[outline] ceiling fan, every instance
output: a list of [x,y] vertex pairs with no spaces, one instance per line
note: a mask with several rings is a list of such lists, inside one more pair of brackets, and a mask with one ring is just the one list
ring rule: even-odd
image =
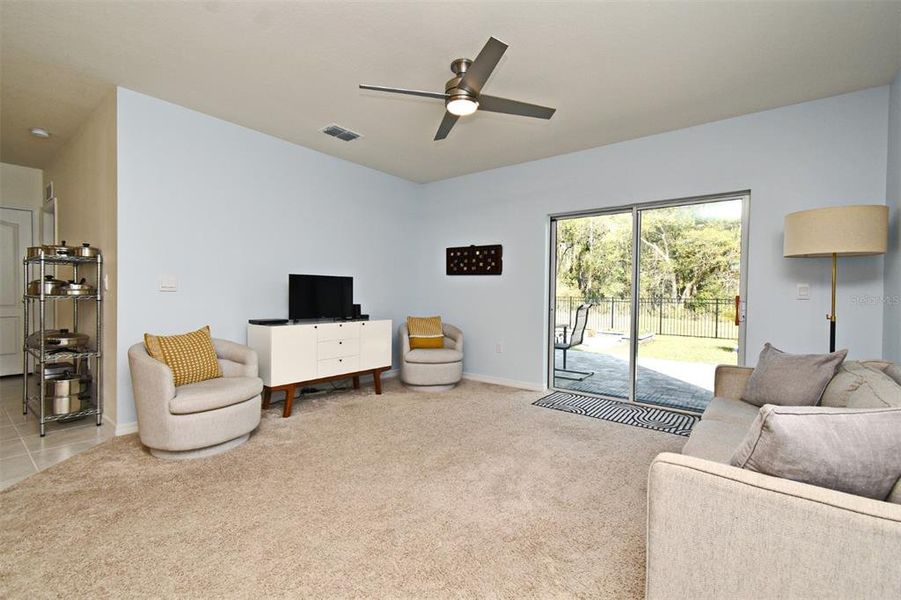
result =
[[459,117],[473,114],[479,109],[494,112],[545,119],[550,119],[557,109],[498,97],[481,94],[482,88],[509,46],[492,36],[475,59],[460,58],[453,61],[449,67],[455,76],[446,83],[444,93],[360,84],[361,89],[373,90],[445,100],[446,111],[433,140],[445,139]]

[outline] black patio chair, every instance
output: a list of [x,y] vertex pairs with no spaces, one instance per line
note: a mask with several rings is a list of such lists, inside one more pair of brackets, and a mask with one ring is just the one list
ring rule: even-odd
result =
[[[570,333],[569,340],[565,340],[566,332],[564,328],[564,339],[560,342],[555,342],[554,349],[563,351],[563,369],[555,368],[555,378],[577,381],[582,381],[595,373],[593,372],[579,371],[567,369],[566,360],[567,351],[572,348],[582,344],[590,308],[593,304],[582,304],[577,309],[574,325]],[[564,373],[564,375],[558,375],[558,373]]]

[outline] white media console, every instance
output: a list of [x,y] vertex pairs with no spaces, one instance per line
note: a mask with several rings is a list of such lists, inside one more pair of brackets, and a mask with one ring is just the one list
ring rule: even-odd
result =
[[247,337],[249,346],[255,350],[259,359],[259,372],[264,384],[263,407],[268,408],[272,391],[284,391],[286,395],[283,416],[290,416],[294,394],[298,386],[352,377],[354,388],[358,388],[360,375],[373,374],[376,394],[381,394],[381,373],[390,369],[392,358],[392,322],[388,320],[368,321],[316,322],[276,325],[248,325]]

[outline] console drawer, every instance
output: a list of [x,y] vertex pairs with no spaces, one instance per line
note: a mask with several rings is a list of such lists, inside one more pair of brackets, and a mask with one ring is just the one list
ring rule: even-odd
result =
[[318,369],[317,376],[321,378],[324,377],[329,377],[346,373],[351,373],[359,370],[359,356],[350,356],[352,357],[335,358],[327,359],[318,361]]
[[348,322],[344,323],[326,323],[313,325],[317,332],[317,337],[318,341],[322,341],[337,340],[351,338],[359,338],[360,332],[359,322]]
[[359,338],[347,338],[349,339],[330,340],[318,342],[318,360],[322,360],[342,357],[357,356],[360,352],[360,342]]

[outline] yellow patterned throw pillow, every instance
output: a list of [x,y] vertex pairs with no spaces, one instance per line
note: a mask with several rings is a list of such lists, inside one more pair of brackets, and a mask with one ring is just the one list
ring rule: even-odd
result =
[[431,317],[407,317],[407,326],[410,338],[410,349],[416,349],[428,348],[426,349],[443,348],[444,338],[440,315]]
[[176,386],[194,383],[222,376],[215,349],[211,338],[209,325],[196,331],[180,335],[162,336],[157,336],[145,333],[144,338],[145,346],[149,354],[154,358],[166,364],[172,369]]

